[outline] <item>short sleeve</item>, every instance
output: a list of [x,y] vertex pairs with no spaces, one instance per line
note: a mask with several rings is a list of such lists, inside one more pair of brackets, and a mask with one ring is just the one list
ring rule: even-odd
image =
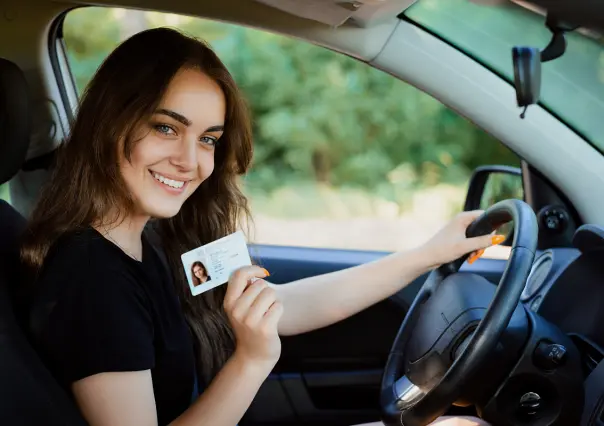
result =
[[106,372],[139,371],[150,369],[154,367],[153,323],[148,300],[142,286],[132,277],[123,272],[109,270],[91,271],[83,278],[79,278],[66,284],[43,329],[42,336],[45,351],[54,365],[54,370],[60,373],[67,384],[95,374]]

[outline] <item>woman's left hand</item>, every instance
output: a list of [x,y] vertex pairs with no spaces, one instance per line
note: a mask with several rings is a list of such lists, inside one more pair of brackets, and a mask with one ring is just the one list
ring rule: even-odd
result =
[[422,248],[433,261],[431,267],[436,267],[459,258],[468,253],[472,253],[470,263],[483,254],[484,249],[493,245],[499,244],[505,240],[505,236],[494,234],[470,238],[466,238],[466,231],[473,221],[481,215],[483,211],[478,210],[460,213],[430,239]]

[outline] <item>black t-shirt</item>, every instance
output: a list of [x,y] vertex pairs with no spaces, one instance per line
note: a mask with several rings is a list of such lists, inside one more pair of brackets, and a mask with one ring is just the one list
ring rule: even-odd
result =
[[34,339],[48,366],[59,381],[68,389],[74,381],[102,372],[111,372],[151,370],[159,425],[168,424],[188,408],[196,391],[195,366],[192,338],[184,317],[170,276],[152,245],[143,237],[143,261],[139,262],[126,255],[122,250],[93,229],[88,229],[65,236],[55,244],[46,260],[36,286],[32,318],[44,318],[37,324],[32,324]]

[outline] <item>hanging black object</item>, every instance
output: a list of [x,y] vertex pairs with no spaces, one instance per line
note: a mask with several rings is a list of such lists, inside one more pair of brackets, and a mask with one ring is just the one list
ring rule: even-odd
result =
[[523,118],[529,105],[535,104],[539,101],[541,82],[541,53],[538,48],[530,47],[513,47],[512,54],[514,66],[514,77],[516,93],[516,97],[518,106],[524,108],[520,118]]
[[561,21],[549,13],[546,19],[546,26],[552,33],[552,38],[550,42],[543,50],[533,47],[524,47],[516,46],[512,48],[512,57],[514,69],[514,80],[516,92],[517,103],[523,110],[520,116],[523,119],[529,106],[538,103],[540,95],[541,83],[541,63],[553,60],[560,57],[565,53],[567,44],[565,36],[565,32],[574,30],[578,26],[572,26]]

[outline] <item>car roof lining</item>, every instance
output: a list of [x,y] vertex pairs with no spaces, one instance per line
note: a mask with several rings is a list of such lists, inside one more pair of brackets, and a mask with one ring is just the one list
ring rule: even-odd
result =
[[349,23],[363,27],[375,25],[379,22],[398,15],[417,0],[307,0],[303,1],[293,0],[254,0],[296,16],[322,23],[332,27],[337,27]]

